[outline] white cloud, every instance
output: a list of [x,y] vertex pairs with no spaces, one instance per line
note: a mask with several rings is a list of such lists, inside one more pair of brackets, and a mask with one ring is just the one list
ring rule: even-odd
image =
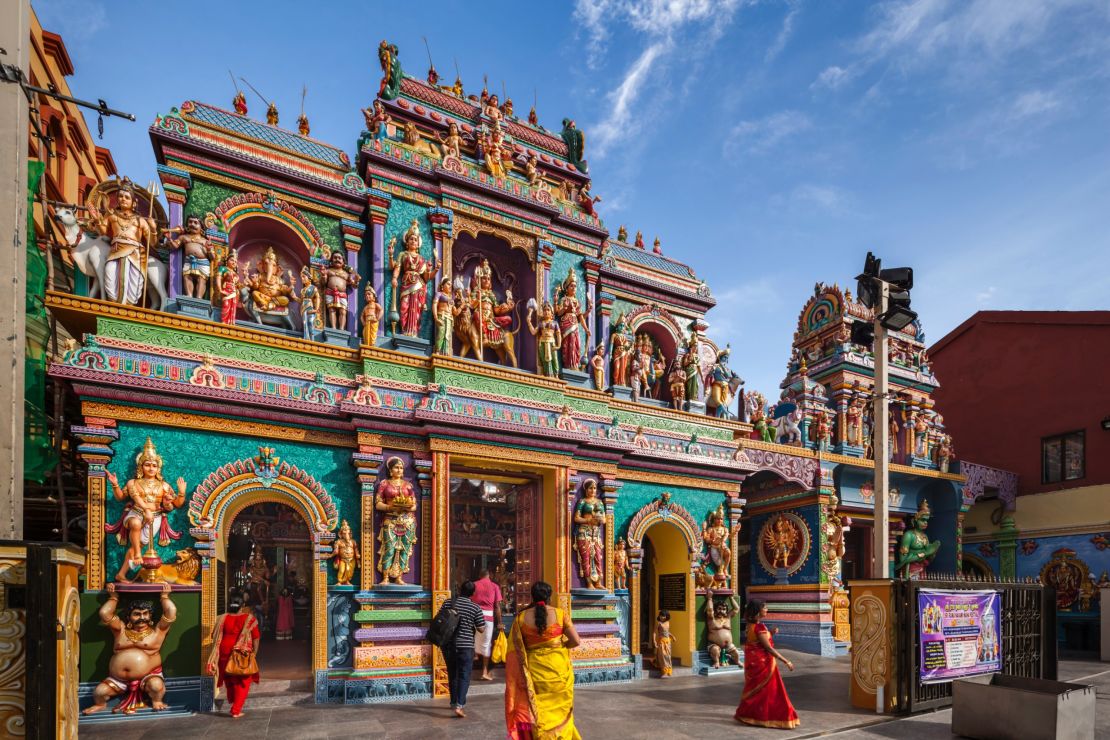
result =
[[1057,93],[1053,91],[1034,90],[1020,94],[1012,106],[1013,116],[1018,119],[1025,119],[1046,114],[1060,107],[1061,101]]
[[663,41],[649,45],[626,73],[620,85],[608,95],[611,106],[606,119],[596,126],[593,134],[598,153],[603,156],[611,144],[629,134],[633,111],[632,106],[636,101],[651,69],[657,60],[670,46],[670,42]]
[[778,34],[766,53],[765,58],[765,62],[773,61],[783,50],[793,34],[795,20],[800,12],[800,6],[796,0],[789,2],[789,9],[783,20],[782,25]]
[[847,69],[834,65],[826,68],[822,71],[810,86],[812,90],[824,88],[835,90],[839,88],[851,79],[852,73]]
[[803,184],[794,188],[790,196],[791,204],[804,208],[823,211],[833,215],[844,215],[849,212],[852,199],[848,192],[840,188],[834,186],[810,184]]
[[726,139],[724,146],[724,152],[726,156],[734,157],[743,153],[754,154],[763,154],[773,149],[785,140],[812,128],[812,123],[808,117],[798,111],[786,110],[761,119],[742,121],[734,127]]

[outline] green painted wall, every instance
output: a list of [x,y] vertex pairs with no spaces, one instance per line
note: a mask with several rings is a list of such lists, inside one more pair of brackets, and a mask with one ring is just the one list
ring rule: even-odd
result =
[[[195,676],[199,674],[201,637],[199,592],[174,592],[171,597],[177,608],[177,617],[166,636],[161,653],[166,677]],[[79,680],[83,682],[99,682],[108,675],[108,664],[113,652],[112,632],[100,622],[98,611],[107,600],[107,594],[91,592],[81,594],[81,614]],[[123,614],[132,600],[148,600],[153,602],[155,620],[161,617],[160,593],[144,594],[120,594],[117,613]]]
[[636,481],[625,481],[620,489],[618,501],[614,514],[614,520],[618,536],[626,536],[629,521],[641,508],[657,498],[664,492],[671,492],[671,501],[681,505],[690,512],[700,528],[710,512],[726,501],[726,496],[718,491],[679,487]]
[[[350,462],[351,449],[317,446],[277,440],[122,422],[119,426],[120,438],[113,446],[116,454],[109,468],[119,479],[121,486],[135,474],[135,460],[149,435],[163,459],[163,476],[173,488],[179,475],[186,480],[186,505],[171,512],[169,516],[171,527],[183,536],[166,548],[156,547],[164,561],[171,562],[177,550],[195,543],[188,531],[190,525],[187,514],[188,498],[199,484],[221,465],[256,456],[260,445],[274,446],[277,456],[312,475],[331,496],[337,507],[340,520],[346,519],[351,523],[355,540],[359,538],[360,505],[361,491]],[[105,534],[106,579],[112,581],[121,564],[125,548],[117,543],[114,535]],[[109,490],[106,511],[106,522],[116,523],[124,507],[124,502],[116,501]],[[334,582],[334,570],[329,568],[329,582]]]
[[582,310],[586,311],[586,286],[585,275],[582,268],[583,257],[573,252],[557,249],[552,259],[550,294],[544,298],[553,301],[557,290],[566,278],[569,270],[573,269],[576,275],[577,283],[576,295]]
[[[215,211],[221,202],[232,196],[247,192],[217,183],[203,180],[194,175],[193,186],[190,190],[183,210],[185,216],[196,215],[203,219],[206,213]],[[343,245],[340,220],[299,207],[300,212],[315,226],[326,244],[334,250]],[[259,185],[258,190],[269,189]]]
[[[409,229],[413,220],[417,221],[422,240],[421,254],[425,259],[434,260],[435,254],[435,244],[427,217],[427,208],[422,205],[394,198],[391,203],[384,231],[384,241],[387,249],[392,239],[396,237],[393,253],[395,259],[403,249],[405,232]],[[387,334],[390,330],[389,314],[392,306],[391,272],[387,271],[383,299],[384,314],[382,331]],[[419,336],[430,341],[433,340],[433,323],[430,309],[423,314]],[[428,285],[427,307],[435,296],[435,285]]]

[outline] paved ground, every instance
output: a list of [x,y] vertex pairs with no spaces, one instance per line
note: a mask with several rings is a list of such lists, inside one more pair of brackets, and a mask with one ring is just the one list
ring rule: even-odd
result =
[[[742,727],[732,719],[743,681],[738,673],[710,678],[679,676],[666,681],[651,679],[624,685],[584,687],[576,693],[576,721],[584,738],[649,738],[663,740],[720,736],[774,738],[831,737],[951,738],[949,710],[893,720],[850,707],[847,696],[849,659],[825,659],[784,651],[795,661],[797,671],[784,674],[788,692],[798,710],[803,724],[795,732]],[[494,740],[504,737],[502,694],[484,692],[470,697],[467,720],[453,718],[445,700],[369,706],[291,706],[252,709],[249,699],[243,719],[234,721],[225,714],[115,722],[81,727],[81,738],[184,740],[203,737],[284,738],[291,740],[302,738],[386,738],[392,739],[475,738]],[[1110,665],[1096,662],[1061,661],[1060,680],[1084,679],[1099,686],[1097,736],[1110,737]]]

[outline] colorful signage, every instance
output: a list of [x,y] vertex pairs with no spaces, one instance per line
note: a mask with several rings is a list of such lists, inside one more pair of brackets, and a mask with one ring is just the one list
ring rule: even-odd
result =
[[920,680],[924,683],[944,682],[963,677],[1001,671],[1000,608],[1000,591],[975,591],[918,589],[918,599]]

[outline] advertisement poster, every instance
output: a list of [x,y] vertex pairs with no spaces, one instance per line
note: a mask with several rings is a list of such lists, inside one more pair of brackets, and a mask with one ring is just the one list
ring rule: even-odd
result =
[[1001,671],[1000,608],[1000,592],[920,589],[918,593],[918,612],[920,636],[920,680],[924,683],[937,683],[963,677]]

